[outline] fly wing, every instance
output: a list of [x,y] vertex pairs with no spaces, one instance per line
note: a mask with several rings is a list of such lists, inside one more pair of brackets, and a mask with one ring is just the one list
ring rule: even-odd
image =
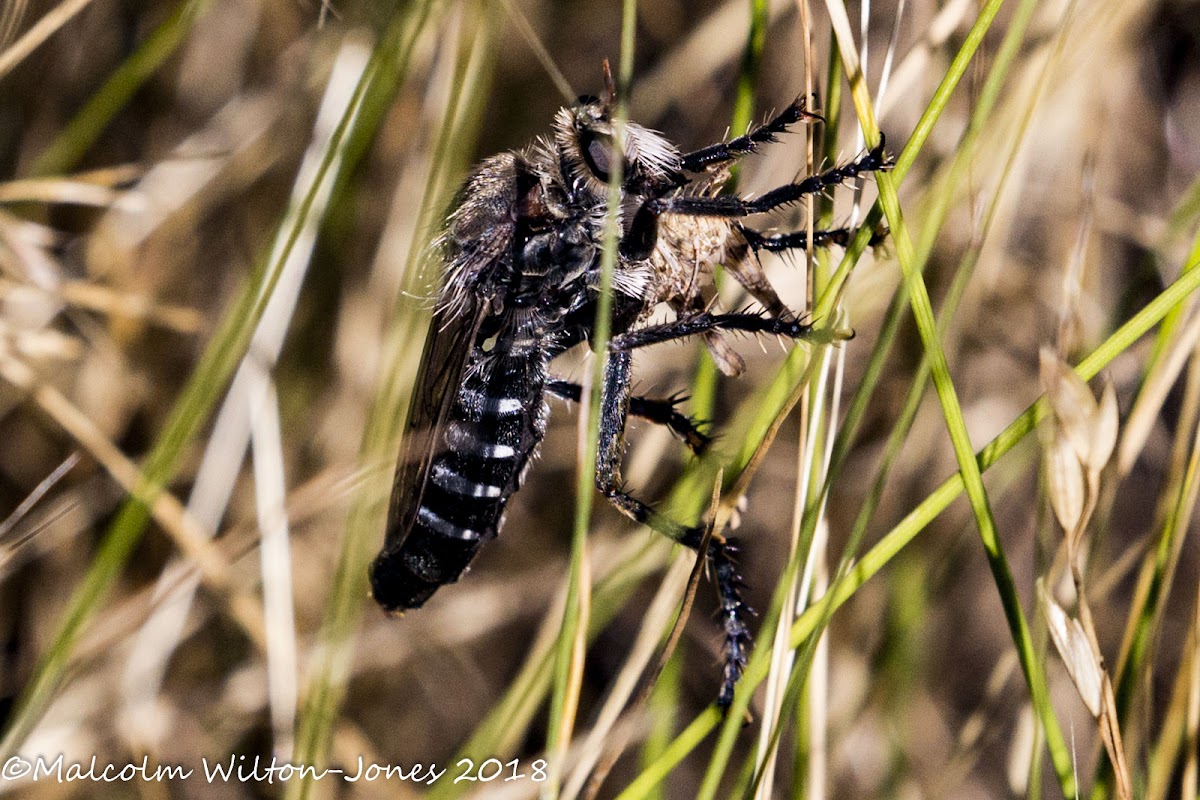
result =
[[415,523],[432,463],[444,441],[442,435],[484,320],[503,304],[494,302],[503,292],[502,277],[511,264],[514,233],[518,217],[528,212],[528,198],[538,187],[521,156],[508,152],[483,161],[465,182],[442,239],[445,252],[444,284],[431,322],[409,412],[394,483],[383,552],[395,553]]
[[440,304],[431,321],[408,415],[396,470],[383,552],[393,551],[399,546],[415,522],[432,462],[442,445],[442,432],[455,399],[489,302],[474,300],[452,313]]

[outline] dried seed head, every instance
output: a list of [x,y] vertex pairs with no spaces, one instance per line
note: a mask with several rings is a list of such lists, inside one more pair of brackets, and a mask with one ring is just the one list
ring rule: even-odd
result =
[[1090,640],[1079,621],[1070,617],[1047,592],[1043,584],[1039,583],[1038,589],[1044,615],[1053,641],[1080,696],[1094,717],[1099,718],[1102,708],[1104,674],[1101,658],[1094,650]]
[[1114,387],[1108,381],[1098,404],[1085,382],[1052,350],[1044,348],[1040,355],[1041,380],[1052,410],[1053,424],[1044,429],[1042,437],[1045,454],[1045,465],[1051,503],[1057,517],[1067,534],[1069,548],[1074,553],[1099,495],[1101,473],[1113,454],[1118,434],[1118,410]]
[[1100,473],[1111,457],[1116,443],[1118,428],[1118,407],[1112,382],[1107,380],[1099,404],[1085,382],[1052,350],[1043,347],[1040,357],[1041,382],[1053,412],[1056,431],[1069,440],[1081,463],[1091,471]]
[[1091,428],[1097,409],[1097,404],[1087,384],[1075,374],[1051,348],[1043,348],[1040,354],[1040,369],[1042,386],[1052,409],[1058,433],[1069,440],[1079,460],[1086,463],[1091,446]]
[[1119,422],[1118,407],[1114,386],[1111,380],[1106,380],[1094,421],[1091,446],[1088,463],[1089,470],[1098,473],[1102,471],[1112,457],[1117,442]]
[[1056,436],[1044,446],[1044,464],[1051,505],[1062,528],[1070,534],[1079,528],[1085,505],[1084,479],[1082,466],[1069,441],[1064,436]]

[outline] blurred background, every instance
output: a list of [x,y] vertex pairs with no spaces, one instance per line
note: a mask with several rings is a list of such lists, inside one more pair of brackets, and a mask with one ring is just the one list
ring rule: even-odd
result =
[[[528,676],[526,658],[557,624],[571,541],[577,409],[555,401],[548,437],[499,539],[485,549],[466,578],[403,619],[388,619],[366,597],[365,565],[378,546],[398,432],[438,275],[424,248],[471,162],[545,134],[564,93],[599,94],[602,59],[619,60],[620,4],[550,0],[369,2],[6,0],[0,6],[0,624],[0,718],[6,751],[115,763],[197,764],[236,755],[356,762],[452,764],[471,736],[494,743],[500,760],[541,758],[547,739],[547,678],[497,717],[496,706]],[[1049,345],[1074,364],[1180,275],[1200,215],[1200,4],[1192,0],[1073,0],[1027,4],[1005,3],[901,187],[901,201],[916,240],[957,157],[962,171],[925,266],[935,311],[962,290],[943,341],[974,445],[981,448],[1039,396],[1038,351]],[[830,620],[820,755],[791,727],[777,770],[773,796],[984,798],[1062,793],[1034,733],[1029,698],[970,508],[960,500],[933,522]],[[1127,678],[1123,725],[1140,796],[1177,790],[1188,760],[1198,578],[1194,534],[1197,338],[1189,307],[1168,340],[1144,337],[1109,365],[1123,423],[1116,457],[1105,473],[1087,547],[1091,604],[1109,669],[1123,659],[1131,616],[1151,619]],[[831,160],[852,160],[863,148],[847,93],[829,107],[830,22],[823,4],[657,1],[638,4],[631,117],[689,149],[728,137],[740,89],[757,121],[814,87],[816,109],[843,114]],[[1097,729],[1039,624],[1034,581],[1054,575],[1062,534],[1047,499],[1035,435],[986,474],[1001,539],[1044,658],[1052,698],[1086,791],[1097,774]],[[889,152],[899,155],[983,4],[970,0],[850,4],[850,20],[868,14],[866,83],[876,97]],[[584,673],[578,728],[586,731],[636,637],[670,554],[596,498],[592,558],[602,595]],[[613,797],[717,694],[721,643],[712,587],[704,581],[661,693],[624,723],[632,742],[599,794]],[[907,311],[825,508],[832,572],[867,497],[924,351]],[[749,603],[767,610],[787,559],[797,487],[797,415],[787,417],[737,516]],[[957,469],[937,397],[927,390],[861,542],[867,549]],[[860,382],[900,276],[893,246],[885,243],[859,261],[845,295],[843,410]],[[275,797],[299,789],[255,780],[214,786],[196,780],[120,784],[0,781],[0,792],[25,797]],[[729,421],[776,376],[785,355],[772,341],[741,340],[746,375],[717,383],[711,428],[724,452],[742,445]],[[644,498],[664,498],[688,459],[670,435],[633,422],[626,478]],[[665,396],[691,387],[701,350],[673,343],[638,353],[637,392]],[[743,162],[739,190],[758,193],[804,174],[805,136],[794,134]],[[994,108],[967,148],[963,136],[1013,25],[1024,25]],[[714,745],[710,737],[672,770],[658,797],[694,797]],[[397,782],[315,784],[318,797],[422,796],[427,787]],[[805,308],[802,258],[763,260],[785,303]],[[859,223],[876,192],[869,180],[859,207],[853,189],[834,191],[833,224]],[[438,786],[438,792],[533,797],[535,783]],[[746,67],[752,12],[766,15],[758,57]],[[759,731],[749,726],[734,747],[735,764],[748,757]],[[804,228],[802,209],[766,222],[781,231]],[[161,489],[146,519],[125,499]],[[569,355],[559,371],[579,380],[590,362]],[[954,290],[954,275],[969,261],[970,280]]]

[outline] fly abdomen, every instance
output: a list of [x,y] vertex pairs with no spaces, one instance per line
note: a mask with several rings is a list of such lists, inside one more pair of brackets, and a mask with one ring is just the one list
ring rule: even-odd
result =
[[[373,563],[371,576],[374,598],[391,611],[420,607],[441,585],[456,581],[467,568],[481,544],[496,536],[508,498],[517,490],[524,467],[544,434],[545,406],[543,396],[546,367],[543,358],[531,358],[499,340],[486,368],[473,370],[458,391],[428,469],[424,489],[409,531],[388,530],[389,540],[399,541],[399,547],[385,550]],[[394,511],[389,525],[403,524]]]
[[434,467],[432,478],[433,484],[455,496],[475,498],[500,498],[503,494],[503,487],[489,483],[468,478],[457,472],[449,464],[439,463]]

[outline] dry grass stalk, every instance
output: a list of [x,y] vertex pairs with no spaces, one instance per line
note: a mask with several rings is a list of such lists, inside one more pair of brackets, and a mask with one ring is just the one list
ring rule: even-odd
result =
[[47,13],[19,38],[0,53],[0,77],[7,75],[13,68],[89,5],[92,0],[65,0]]
[[[624,716],[627,723],[632,722],[644,709],[649,700],[655,684],[675,651],[690,615],[700,580],[707,562],[701,554],[707,552],[710,540],[716,533],[711,522],[701,541],[687,580],[680,609],[657,659],[652,667],[641,679],[636,694],[629,703]],[[594,800],[611,770],[627,745],[631,726],[627,724],[608,744],[591,773],[581,795],[586,800]],[[714,483],[707,519],[713,520],[720,501],[720,489],[724,474],[718,473]]]

